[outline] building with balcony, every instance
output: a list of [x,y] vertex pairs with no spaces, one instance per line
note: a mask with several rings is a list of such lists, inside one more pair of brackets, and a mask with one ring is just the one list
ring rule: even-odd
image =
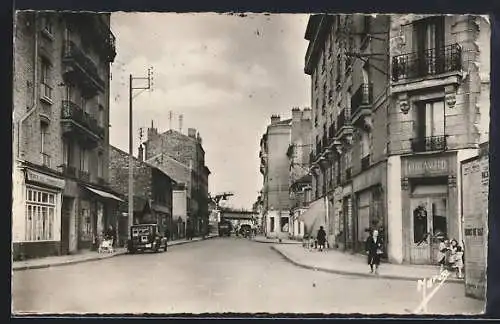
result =
[[358,252],[363,250],[368,229],[379,229],[385,244],[384,258],[396,263],[435,263],[437,255],[436,234],[441,233],[461,240],[462,236],[460,203],[458,166],[461,161],[475,154],[479,143],[487,141],[489,121],[489,23],[483,17],[471,16],[377,15],[348,14],[344,15],[314,15],[310,17],[305,36],[309,43],[305,64],[305,73],[311,75],[312,98],[315,140],[311,160],[313,196],[318,200],[326,197],[331,204],[326,205],[331,246],[336,246],[347,251]]
[[109,126],[109,88],[110,66],[115,56],[114,37],[109,27],[110,14],[38,12],[18,12],[16,16],[14,51],[14,95],[13,118],[14,129],[13,172],[13,237],[15,258],[24,258],[72,253],[80,249],[95,247],[105,227],[117,225],[117,205],[121,198],[108,186]]
[[161,133],[154,127],[153,122],[147,133],[148,137],[144,143],[145,149],[145,161],[156,166],[168,174],[179,183],[184,183],[188,189],[187,200],[188,198],[188,215],[187,226],[194,230],[194,235],[203,235],[208,233],[209,218],[208,203],[209,205],[208,188],[208,178],[210,174],[210,170],[205,163],[205,153],[202,143],[202,139],[194,128],[188,128],[188,133],[184,134],[178,131],[171,129]]
[[287,153],[289,168],[289,191],[291,202],[290,216],[291,218],[289,229],[291,236],[297,239],[301,239],[304,235],[306,229],[301,217],[307,210],[308,205],[311,199],[311,177],[309,169],[309,159],[312,148],[311,134],[312,130],[311,108],[305,108],[303,111],[298,108],[292,108],[291,135],[291,141]]
[[260,171],[263,176],[262,203],[262,212],[263,216],[264,232],[267,237],[288,237],[289,230],[290,208],[289,185],[289,162],[287,154],[290,144],[292,119],[281,120],[280,116],[274,114],[271,118],[271,122],[267,127],[267,132],[263,135],[260,143],[261,147],[259,154],[261,162],[260,165]]

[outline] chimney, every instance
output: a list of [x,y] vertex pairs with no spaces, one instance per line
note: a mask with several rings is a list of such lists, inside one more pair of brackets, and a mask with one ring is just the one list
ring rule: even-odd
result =
[[192,138],[196,139],[196,129],[192,128],[188,128],[188,136]]
[[307,107],[303,109],[302,118],[304,120],[311,120],[312,118],[312,113],[311,109]]
[[138,150],[138,157],[139,161],[144,161],[144,150],[142,145],[143,144],[139,145]]
[[292,110],[292,122],[299,122],[302,118],[303,113],[302,112],[298,107],[294,107]]
[[278,115],[272,115],[271,118],[271,124],[274,124],[280,121],[280,116]]

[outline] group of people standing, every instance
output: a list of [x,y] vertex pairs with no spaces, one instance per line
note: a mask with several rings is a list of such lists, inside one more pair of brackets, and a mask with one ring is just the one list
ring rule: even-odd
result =
[[453,269],[456,274],[457,278],[464,278],[462,273],[464,265],[464,253],[463,249],[460,245],[456,239],[449,240],[444,237],[443,236],[440,240],[438,258],[438,262],[440,266],[440,272],[444,271],[446,268]]

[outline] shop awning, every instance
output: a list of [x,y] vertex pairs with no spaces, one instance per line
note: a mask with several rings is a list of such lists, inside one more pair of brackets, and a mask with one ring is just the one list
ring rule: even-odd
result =
[[100,190],[85,186],[85,188],[94,193],[104,198],[111,199],[122,202],[124,202],[122,199],[110,193]]
[[299,216],[299,220],[304,222],[305,232],[309,235],[316,236],[317,231],[319,230],[320,226],[326,227],[326,211],[325,200],[322,198],[310,203],[309,208],[303,213]]

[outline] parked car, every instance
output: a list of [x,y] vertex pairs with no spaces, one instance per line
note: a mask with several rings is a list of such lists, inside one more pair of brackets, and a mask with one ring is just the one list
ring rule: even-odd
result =
[[239,232],[241,236],[247,237],[251,235],[252,233],[252,229],[251,225],[247,224],[242,224],[240,227]]
[[132,225],[130,229],[131,234],[127,246],[128,252],[132,254],[136,253],[140,251],[143,252],[149,250],[155,252],[159,252],[161,249],[163,252],[167,251],[167,238],[159,230],[157,224],[139,224],[137,225]]

